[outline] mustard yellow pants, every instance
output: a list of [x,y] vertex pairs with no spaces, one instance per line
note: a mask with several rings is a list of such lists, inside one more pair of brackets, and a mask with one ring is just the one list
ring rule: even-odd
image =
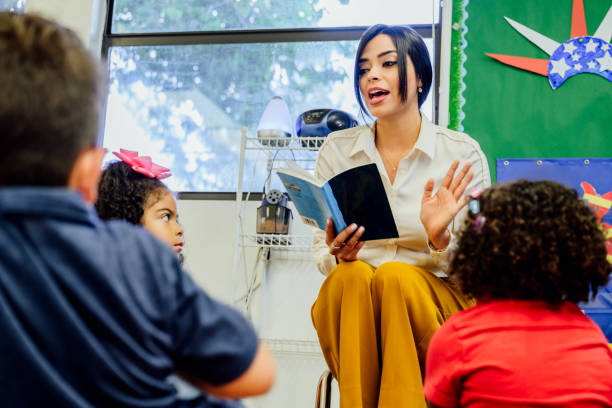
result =
[[421,268],[399,262],[386,263],[375,269],[364,262],[357,261],[338,264],[327,277],[311,310],[312,318],[326,362],[339,385],[341,408],[401,408],[406,407],[415,408],[426,407],[422,386],[427,348],[433,334],[450,315],[472,305],[473,301],[464,296],[455,286]]

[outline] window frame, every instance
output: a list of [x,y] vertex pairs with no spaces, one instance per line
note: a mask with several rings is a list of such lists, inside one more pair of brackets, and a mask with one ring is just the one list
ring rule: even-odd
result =
[[[277,43],[296,42],[353,41],[358,41],[368,26],[357,26],[309,28],[251,29],[239,29],[204,31],[133,33],[112,33],[113,16],[115,0],[108,0],[106,12],[105,24],[102,37],[101,56],[108,64],[111,47],[148,46],[173,46],[219,44]],[[419,24],[409,25],[425,39],[434,39],[433,71],[435,87],[431,89],[434,123],[438,123],[439,117],[439,93],[438,86],[440,78],[441,32],[441,24],[443,0],[439,0],[438,21],[431,24]],[[178,199],[185,200],[236,200],[236,192],[195,192],[177,192]],[[261,201],[261,194],[252,194],[244,195],[249,197],[249,201]],[[106,125],[106,106],[105,104],[102,125],[103,130]],[[103,131],[99,142],[103,143]]]

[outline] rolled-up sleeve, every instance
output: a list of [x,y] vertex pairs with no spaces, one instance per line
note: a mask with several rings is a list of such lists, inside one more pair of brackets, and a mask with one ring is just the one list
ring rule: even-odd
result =
[[244,373],[252,363],[258,347],[258,339],[252,326],[238,311],[211,298],[195,284],[185,272],[177,270],[174,287],[174,295],[170,326],[172,329],[173,351],[176,368],[212,384],[223,384],[234,380]]
[[337,264],[335,256],[329,254],[329,248],[325,242],[325,232],[317,228],[313,228],[313,234],[314,238],[312,248],[313,253],[318,270],[324,275],[327,276],[336,265]]
[[484,153],[477,142],[473,141],[473,148],[468,151],[464,159],[464,162],[471,162],[472,166],[471,170],[474,174],[474,176],[466,191],[468,194],[472,188],[488,188],[491,184],[490,172],[489,169],[487,159]]
[[[461,165],[468,162],[472,163],[471,171],[474,175],[466,190],[465,194],[469,194],[472,190],[488,188],[491,184],[489,167],[486,157],[477,142],[473,141],[467,145],[471,147],[461,156]],[[455,217],[450,226],[451,239],[448,246],[442,250],[436,250],[429,245],[430,254],[435,263],[445,272],[448,270],[451,255],[457,247],[458,236],[463,226],[467,213],[467,207],[464,207]]]

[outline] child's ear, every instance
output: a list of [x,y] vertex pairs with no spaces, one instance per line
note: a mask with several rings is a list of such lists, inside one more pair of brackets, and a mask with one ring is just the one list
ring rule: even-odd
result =
[[77,158],[69,176],[68,187],[79,192],[87,202],[92,203],[96,202],[98,191],[98,185],[102,172],[101,167],[102,161],[107,150],[100,147],[92,147],[83,151]]

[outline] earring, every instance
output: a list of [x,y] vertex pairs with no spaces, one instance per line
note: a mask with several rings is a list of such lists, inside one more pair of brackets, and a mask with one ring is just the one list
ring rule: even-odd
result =
[[418,90],[419,93],[422,93],[423,91],[422,87],[419,87]]

